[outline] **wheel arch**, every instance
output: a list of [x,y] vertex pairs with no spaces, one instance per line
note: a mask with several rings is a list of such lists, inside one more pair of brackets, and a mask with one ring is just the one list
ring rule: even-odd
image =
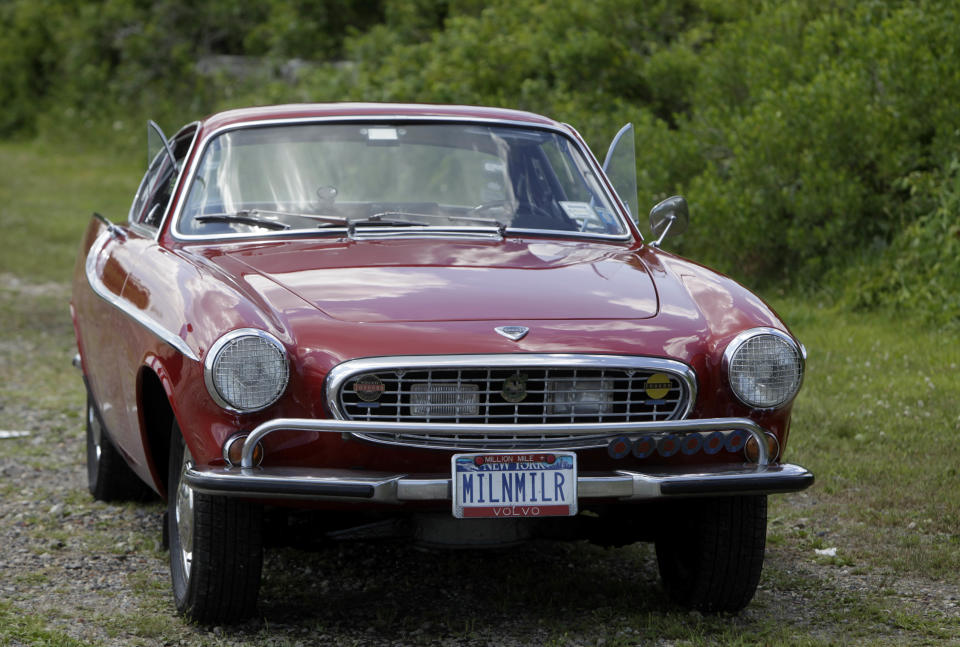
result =
[[140,368],[137,380],[137,394],[143,444],[154,488],[164,500],[167,496],[167,478],[170,443],[170,432],[175,416],[172,400],[172,388],[166,372],[157,358],[152,358]]

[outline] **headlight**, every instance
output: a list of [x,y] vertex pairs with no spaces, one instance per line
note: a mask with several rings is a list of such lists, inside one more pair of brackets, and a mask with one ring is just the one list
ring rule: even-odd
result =
[[239,329],[225,334],[212,345],[205,359],[205,383],[210,394],[219,405],[230,410],[241,412],[257,411],[274,403],[286,388],[289,375],[288,362],[283,345],[274,337],[266,332],[254,329]]
[[802,382],[804,363],[803,353],[798,343],[782,331],[768,328],[758,328],[745,331],[731,341],[724,354],[724,364],[732,390],[739,400],[751,407],[765,409],[778,407],[790,401],[797,393]]

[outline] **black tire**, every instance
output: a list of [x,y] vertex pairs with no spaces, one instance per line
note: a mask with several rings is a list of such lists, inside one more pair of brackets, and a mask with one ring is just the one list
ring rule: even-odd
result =
[[153,497],[153,492],[133,471],[113,444],[105,430],[99,411],[88,388],[86,408],[86,442],[88,489],[94,498],[101,501],[144,501]]
[[764,557],[767,519],[767,496],[742,496],[685,501],[674,510],[655,542],[659,571],[664,588],[673,601],[683,606],[707,613],[736,613],[743,609],[753,598],[761,574]]
[[263,554],[262,547],[262,509],[260,505],[236,499],[195,492],[183,482],[183,474],[193,461],[175,421],[171,436],[168,481],[168,528],[171,578],[175,604],[179,612],[191,620],[205,624],[221,624],[234,623],[250,619],[255,613],[260,584]]

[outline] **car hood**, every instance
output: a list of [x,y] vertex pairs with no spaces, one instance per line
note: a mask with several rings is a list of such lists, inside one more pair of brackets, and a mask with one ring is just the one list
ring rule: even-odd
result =
[[394,240],[358,241],[341,239],[334,242],[298,241],[232,248],[209,259],[227,271],[244,275],[247,285],[260,284],[260,295],[271,301],[272,288],[265,290],[261,279],[251,280],[252,275],[262,277],[307,301],[329,317],[346,322],[463,321],[492,320],[503,321],[577,319],[646,319],[658,314],[658,297],[651,275],[635,251],[624,246],[606,243],[508,239],[497,241]]

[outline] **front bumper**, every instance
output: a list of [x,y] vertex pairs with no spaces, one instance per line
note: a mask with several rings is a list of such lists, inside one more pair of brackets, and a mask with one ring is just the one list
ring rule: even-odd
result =
[[[185,473],[186,482],[197,491],[218,495],[271,499],[305,499],[319,501],[348,501],[390,504],[451,501],[451,475],[399,473],[300,467],[253,467],[253,454],[256,446],[266,435],[281,430],[345,434],[421,432],[475,434],[491,436],[537,436],[549,431],[560,431],[557,426],[527,425],[468,425],[381,423],[333,420],[279,419],[260,424],[245,440],[240,467],[194,466]],[[652,467],[648,470],[617,470],[605,473],[581,473],[578,477],[578,499],[613,499],[626,501],[681,497],[784,493],[805,489],[813,483],[814,475],[804,468],[790,464],[769,464],[765,431],[753,421],[743,418],[725,418],[642,423],[602,423],[572,426],[562,431],[588,434],[609,433],[611,437],[623,436],[683,434],[742,429],[757,440],[758,463],[726,464],[715,466]]]

